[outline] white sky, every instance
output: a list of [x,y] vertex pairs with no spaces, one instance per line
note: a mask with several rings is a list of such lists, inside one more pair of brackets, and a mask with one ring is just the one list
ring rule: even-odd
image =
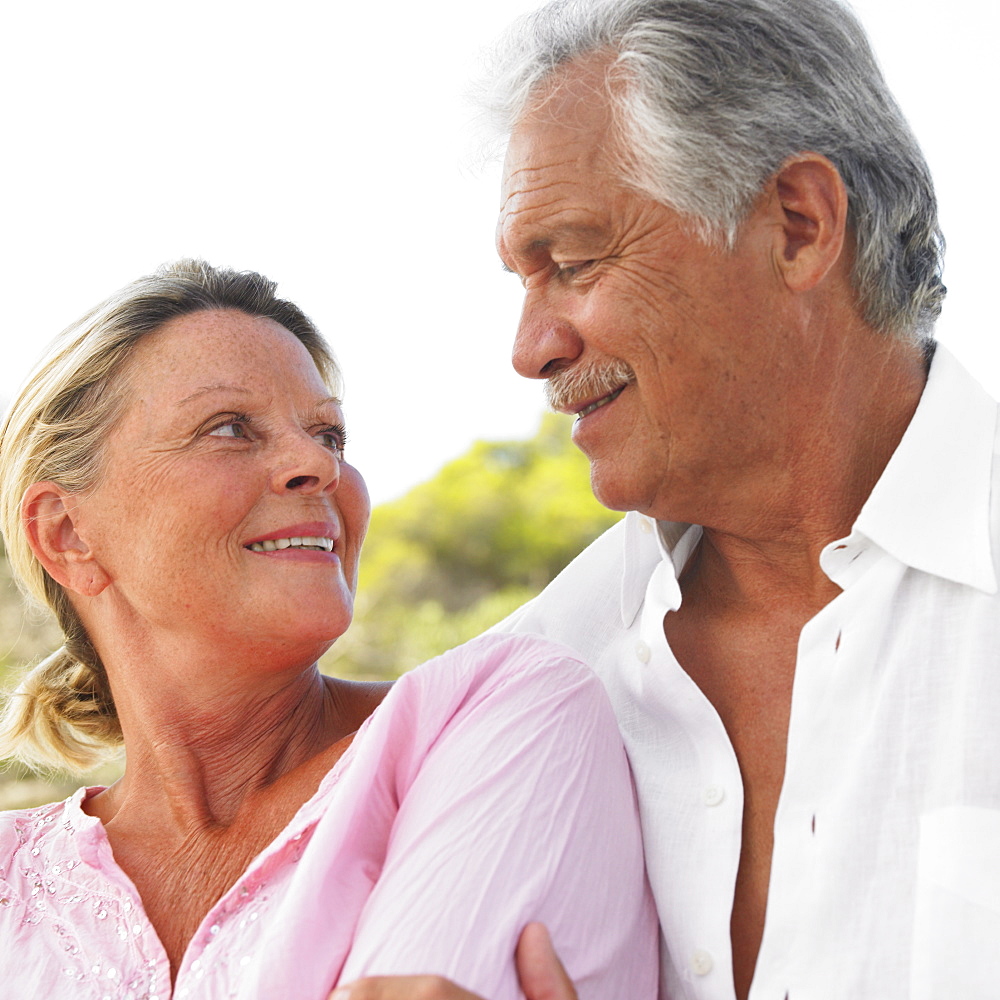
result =
[[[478,174],[467,166],[469,109],[463,97],[478,54],[515,15],[536,6],[535,0],[392,0],[361,4],[316,0],[145,3],[129,0],[61,1],[7,6],[0,44],[3,141],[2,261],[7,312],[0,327],[0,400],[11,396],[47,340],[106,294],[165,260],[188,254],[268,274],[319,323],[346,369],[351,460],[364,472],[376,503],[397,496],[480,438],[516,438],[532,434],[542,409],[539,386],[516,377],[509,365],[509,348],[519,309],[520,285],[500,270],[492,245],[498,168]],[[1000,350],[989,290],[995,279],[991,225],[996,221],[996,5],[979,0],[856,0],[889,80],[925,149],[937,182],[943,226],[949,243],[946,279],[950,292],[938,333],[996,395],[1000,392]]]

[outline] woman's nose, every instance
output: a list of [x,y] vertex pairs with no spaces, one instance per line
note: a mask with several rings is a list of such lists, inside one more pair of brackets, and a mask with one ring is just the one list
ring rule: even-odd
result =
[[286,450],[285,459],[274,472],[272,481],[275,492],[295,492],[307,494],[333,493],[337,488],[340,480],[340,460],[333,450],[306,434],[298,438],[290,453]]

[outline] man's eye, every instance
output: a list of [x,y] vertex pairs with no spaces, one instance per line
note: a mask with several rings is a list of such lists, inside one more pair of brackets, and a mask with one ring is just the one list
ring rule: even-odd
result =
[[234,418],[216,426],[209,432],[209,436],[226,437],[240,439],[244,439],[248,437],[248,431],[244,420]]
[[556,267],[561,277],[572,277],[593,264],[594,260],[585,260],[581,261],[557,262]]

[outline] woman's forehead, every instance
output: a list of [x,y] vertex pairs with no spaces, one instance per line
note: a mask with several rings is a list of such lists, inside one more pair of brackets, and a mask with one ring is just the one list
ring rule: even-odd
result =
[[172,319],[137,345],[129,380],[133,387],[160,398],[172,398],[177,404],[220,386],[249,391],[264,389],[275,391],[311,390],[327,399],[330,393],[308,350],[297,337],[271,318],[251,316],[234,310],[215,310],[192,313]]

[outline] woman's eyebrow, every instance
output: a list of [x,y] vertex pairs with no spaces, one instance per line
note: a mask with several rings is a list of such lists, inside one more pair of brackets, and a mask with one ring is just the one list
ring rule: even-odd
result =
[[[218,383],[198,388],[175,404],[178,408],[205,395],[216,392],[237,393],[247,395],[252,394],[250,389],[243,386],[222,383]],[[313,406],[313,410],[318,416],[324,408],[332,405],[338,407],[342,406],[342,400],[332,395],[317,400]]]
[[209,393],[223,391],[247,394],[250,390],[242,386],[225,384],[220,383],[201,387],[179,401],[176,405],[181,406],[198,398]]

